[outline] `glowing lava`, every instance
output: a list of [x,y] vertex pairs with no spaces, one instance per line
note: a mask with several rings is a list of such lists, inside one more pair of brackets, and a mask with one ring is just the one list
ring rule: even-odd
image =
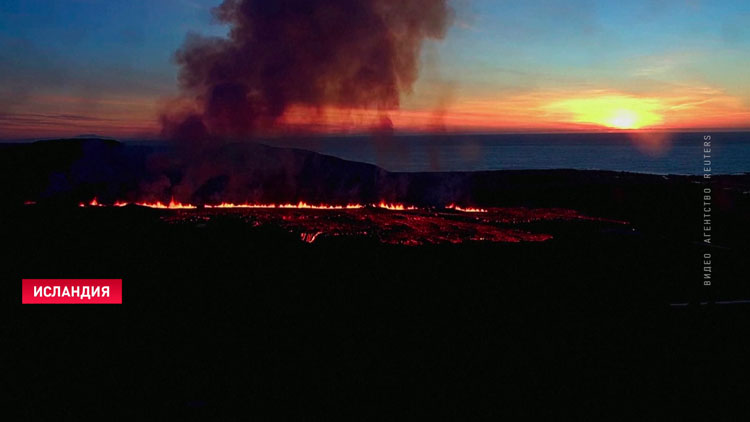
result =
[[95,207],[100,207],[105,206],[104,204],[100,204],[95,196],[88,204],[83,203],[79,203],[79,207],[84,207],[88,206]]
[[168,204],[164,204],[160,201],[154,202],[147,202],[135,203],[135,205],[159,209],[196,209],[197,206],[189,204],[184,204],[176,201],[172,197]]
[[[315,205],[302,201],[297,203],[275,204],[251,203],[240,203],[224,202],[217,204],[205,204],[201,206],[188,203],[183,203],[171,198],[170,203],[164,203],[160,201],[146,202],[148,201],[131,203],[138,206],[158,209],[185,210],[197,209],[201,208],[208,209],[288,209],[331,210],[352,210],[365,208],[369,205],[358,204],[337,205],[329,204],[319,204]],[[415,206],[398,203],[390,203],[383,201],[379,202],[368,206],[393,211],[414,211],[421,209]],[[488,209],[472,207],[468,207],[460,206],[452,203],[444,207],[445,209],[455,211],[467,213],[488,213]],[[109,206],[122,207],[132,204],[125,201],[116,201],[110,205],[99,203],[95,196],[88,204],[84,203],[79,203],[79,207],[100,207]],[[33,201],[26,201],[26,205],[35,204]]]
[[382,200],[381,202],[374,206],[376,206],[376,207],[394,211],[417,210],[418,208],[414,206],[408,206],[401,204],[392,204],[386,203]]
[[463,212],[476,213],[485,213],[489,211],[486,209],[477,208],[469,207],[462,207],[454,204],[450,204],[445,207],[448,209],[450,209]]
[[205,204],[203,208],[212,209],[301,209],[324,210],[333,210],[356,209],[362,208],[365,206],[357,204],[337,205],[320,204],[316,205],[309,204],[303,201],[301,201],[295,204],[291,203],[283,204],[271,204],[243,203],[237,204],[235,203],[225,202],[218,204]]
[[[367,205],[357,204],[338,205],[326,204],[319,204],[315,205],[301,201],[297,203],[275,204],[249,203],[238,203],[224,202],[217,204],[208,204],[202,205],[203,208],[210,209],[299,209],[322,210],[348,210],[365,208]],[[160,201],[148,202],[135,202],[134,205],[157,209],[172,209],[176,210],[187,209],[197,209],[199,206],[187,203],[176,202],[173,197],[168,204]],[[418,207],[395,203],[388,203],[382,201],[371,206],[395,211],[417,210]],[[106,206],[103,204],[100,204],[95,197],[88,205],[84,203],[79,204],[80,207],[93,206]],[[121,207],[129,205],[129,202],[117,201],[112,206]]]
[[[122,207],[130,205],[168,210],[188,210],[184,212],[171,212],[159,213],[157,217],[166,223],[191,225],[200,224],[204,227],[210,221],[220,218],[224,221],[234,221],[256,227],[266,226],[280,228],[294,235],[302,242],[313,243],[337,237],[373,239],[382,243],[412,246],[431,244],[458,244],[466,242],[539,242],[553,239],[551,234],[530,232],[527,224],[542,221],[596,221],[609,224],[628,224],[627,222],[586,216],[569,209],[487,208],[487,209],[451,204],[444,207],[420,207],[383,201],[367,205],[357,204],[340,205],[326,204],[313,205],[303,201],[285,204],[239,203],[224,202],[216,204],[196,205],[177,201],[173,198],[168,202],[135,202],[117,201],[113,203],[101,203],[95,198],[87,203],[80,203],[80,207]],[[482,213],[481,218],[467,213]],[[34,205],[34,201],[26,201],[27,205]],[[225,212],[234,208],[237,212]],[[325,210],[315,213],[311,210]]]

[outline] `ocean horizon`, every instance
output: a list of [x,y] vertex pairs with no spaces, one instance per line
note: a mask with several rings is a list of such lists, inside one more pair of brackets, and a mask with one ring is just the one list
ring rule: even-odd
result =
[[[704,136],[710,136],[711,151],[709,160],[712,174],[721,175],[743,174],[750,172],[750,131],[726,132],[707,132],[573,133],[456,134],[397,134],[387,137],[376,137],[371,135],[297,136],[270,138],[259,138],[253,141],[266,145],[307,150],[351,161],[373,164],[392,172],[434,172],[561,169],[618,171],[662,175],[698,175],[704,173]],[[125,143],[161,147],[168,145],[166,141],[129,139]],[[31,142],[33,140],[1,141],[0,145]],[[82,135],[78,137],[109,137],[97,135]]]
[[269,145],[304,149],[349,160],[374,164],[392,172],[425,172],[565,169],[621,171],[654,174],[697,175],[704,173],[704,136],[711,136],[711,165],[713,174],[741,174],[750,171],[750,132],[672,132],[655,134],[643,133],[565,133],[543,134],[444,134],[396,135],[386,138],[381,137],[353,136],[266,139],[259,142]]

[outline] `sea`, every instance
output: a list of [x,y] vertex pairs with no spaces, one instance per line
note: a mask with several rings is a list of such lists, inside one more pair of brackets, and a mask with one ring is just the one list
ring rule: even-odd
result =
[[434,134],[375,136],[349,136],[271,139],[260,141],[269,145],[291,147],[314,151],[348,160],[371,163],[393,172],[465,171],[534,169],[589,169],[661,174],[697,175],[706,172],[709,166],[711,174],[738,174],[750,172],[750,132],[706,132],[647,133],[643,132],[522,134]]

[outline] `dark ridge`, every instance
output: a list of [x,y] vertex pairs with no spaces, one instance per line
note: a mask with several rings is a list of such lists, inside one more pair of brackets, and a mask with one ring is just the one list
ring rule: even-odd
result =
[[[247,144],[223,146],[191,157],[188,152],[94,140],[62,141],[0,147],[0,167],[5,193],[0,211],[0,234],[8,246],[2,268],[4,316],[0,324],[14,368],[9,379],[8,401],[35,415],[123,415],[140,420],[146,412],[170,417],[228,419],[237,414],[273,414],[292,421],[336,413],[351,419],[393,419],[393,415],[422,415],[431,410],[452,419],[482,419],[494,413],[529,415],[528,399],[533,398],[535,415],[555,417],[561,412],[551,404],[565,402],[578,414],[607,417],[615,409],[644,414],[640,406],[622,406],[621,399],[644,402],[649,410],[667,390],[676,409],[696,392],[696,374],[736,374],[733,356],[745,358],[743,338],[718,329],[748,319],[749,307],[717,302],[748,298],[749,174],[714,178],[713,246],[701,243],[703,179],[600,171],[553,170],[444,173],[389,173],[372,166],[303,151]],[[381,243],[365,237],[337,237],[308,244],[281,226],[256,227],[228,212],[208,220],[172,223],[169,218],[196,215],[132,206],[122,208],[58,206],[97,195],[102,202],[133,194],[166,194],[183,194],[207,201],[237,193],[361,198],[378,197],[428,205],[450,199],[469,205],[575,208],[592,217],[627,219],[628,225],[556,221],[517,224],[519,229],[555,234],[546,242],[475,242],[411,247]],[[24,278],[83,278],[122,278],[125,292],[122,306],[22,306],[18,282]],[[703,254],[709,251],[715,264],[711,290],[702,286]],[[394,212],[393,227],[420,215]],[[707,359],[713,347],[720,351],[720,359]]]
[[[570,208],[592,215],[629,221],[642,229],[668,233],[680,239],[692,238],[693,231],[684,229],[700,219],[703,180],[696,176],[666,176],[607,171],[557,170],[534,170],[432,173],[390,173],[374,165],[349,161],[308,151],[249,143],[226,144],[194,152],[143,145],[130,145],[111,140],[91,138],[41,141],[29,144],[4,145],[0,151],[0,173],[5,191],[1,199],[11,206],[33,201],[41,204],[76,205],[96,197],[100,202],[157,200],[167,202],[173,197],[178,201],[198,204],[226,202],[307,203],[374,203],[382,200],[421,206],[444,206],[451,203],[487,207],[551,207]],[[750,174],[714,177],[714,219],[721,222],[714,227],[716,237],[730,243],[750,233],[747,217],[750,213]]]

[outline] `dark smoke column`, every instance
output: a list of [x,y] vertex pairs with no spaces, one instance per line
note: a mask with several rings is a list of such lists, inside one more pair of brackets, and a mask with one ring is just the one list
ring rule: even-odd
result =
[[213,12],[220,21],[232,25],[229,39],[209,38],[190,35],[175,57],[181,67],[180,83],[184,96],[194,102],[194,111],[178,113],[171,111],[162,117],[164,135],[173,138],[229,138],[250,136],[260,130],[274,127],[290,106],[297,105],[321,109],[328,106],[356,109],[366,108],[386,111],[398,108],[400,93],[410,90],[418,75],[418,60],[422,42],[427,38],[442,39],[452,17],[446,0],[226,0]]

